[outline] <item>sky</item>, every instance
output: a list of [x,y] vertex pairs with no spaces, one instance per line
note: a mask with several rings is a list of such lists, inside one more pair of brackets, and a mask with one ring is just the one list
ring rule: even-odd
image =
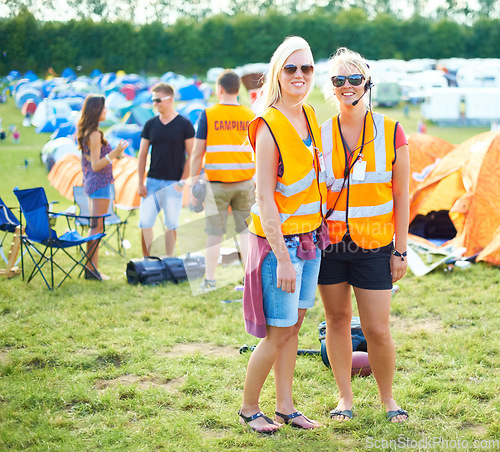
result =
[[[43,14],[34,14],[37,19],[42,20],[66,21],[75,18],[71,13],[67,5],[66,0],[52,0],[56,7],[54,11],[51,11],[45,15]],[[136,15],[133,22],[140,24],[150,22],[147,18],[152,16],[152,12],[150,8],[150,0],[136,0],[138,5],[136,9]],[[392,0],[394,8],[402,12],[402,16],[406,17],[413,12],[414,5],[414,1],[404,0]],[[437,8],[442,7],[446,4],[446,0],[427,0],[426,10],[420,11],[421,15],[430,17]],[[220,12],[227,0],[211,0],[212,6],[214,13]],[[456,0],[457,6],[463,6],[467,4],[474,9],[478,8],[478,4],[477,0]],[[9,13],[8,7],[0,0],[0,17],[8,17]],[[44,0],[32,0],[32,3],[43,11]],[[314,3],[320,3],[319,0]],[[307,2],[307,0],[302,1]]]

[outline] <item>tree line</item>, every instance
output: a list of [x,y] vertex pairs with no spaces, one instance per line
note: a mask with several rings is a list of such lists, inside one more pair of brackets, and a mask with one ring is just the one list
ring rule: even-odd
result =
[[104,72],[123,70],[128,73],[159,74],[169,71],[185,74],[205,74],[210,67],[236,67],[247,63],[267,62],[278,44],[288,35],[300,35],[308,41],[317,60],[326,58],[340,46],[346,46],[359,52],[368,59],[450,58],[454,57],[477,58],[498,58],[500,45],[500,19],[480,17],[470,24],[459,23],[445,18],[425,18],[417,14],[404,20],[391,13],[381,12],[372,16],[362,8],[349,8],[333,13],[322,8],[289,14],[268,8],[264,14],[209,15],[203,20],[185,16],[168,26],[157,20],[140,26],[127,21],[93,21],[89,19],[72,20],[67,22],[40,22],[25,8],[15,17],[0,19],[0,75],[5,75],[12,70],[23,72],[30,69],[42,77],[50,67],[58,74],[66,67],[79,68],[82,74],[89,74],[95,67]]

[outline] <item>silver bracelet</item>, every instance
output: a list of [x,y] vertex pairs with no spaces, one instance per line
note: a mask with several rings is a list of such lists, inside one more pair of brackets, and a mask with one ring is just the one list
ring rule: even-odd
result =
[[107,162],[111,163],[111,160],[108,153],[107,155],[106,153],[105,158],[109,161]]

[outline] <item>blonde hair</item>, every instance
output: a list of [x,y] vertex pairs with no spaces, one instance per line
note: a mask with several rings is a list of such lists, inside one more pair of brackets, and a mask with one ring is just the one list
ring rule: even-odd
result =
[[[270,61],[269,67],[265,75],[265,80],[255,105],[258,113],[262,114],[266,109],[275,104],[281,100],[281,88],[279,82],[279,78],[280,72],[289,56],[296,51],[301,50],[305,50],[309,52],[312,58],[312,52],[309,45],[306,40],[298,36],[289,36],[281,43],[275,51]],[[311,80],[310,88],[304,97],[305,100],[314,87],[314,80]]]
[[336,51],[330,58],[328,62],[328,75],[323,86],[323,93],[325,98],[328,102],[338,104],[338,101],[334,94],[333,86],[331,80],[332,76],[338,75],[336,72],[339,67],[343,66],[347,68],[354,68],[359,73],[363,74],[366,83],[370,78],[370,73],[369,66],[365,58],[360,54],[345,47],[339,47]]

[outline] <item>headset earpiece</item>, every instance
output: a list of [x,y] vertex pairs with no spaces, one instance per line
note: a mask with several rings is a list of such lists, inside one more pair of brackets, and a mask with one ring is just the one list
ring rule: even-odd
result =
[[372,88],[374,86],[371,80],[371,77],[370,77],[365,84],[364,89],[365,92]]

